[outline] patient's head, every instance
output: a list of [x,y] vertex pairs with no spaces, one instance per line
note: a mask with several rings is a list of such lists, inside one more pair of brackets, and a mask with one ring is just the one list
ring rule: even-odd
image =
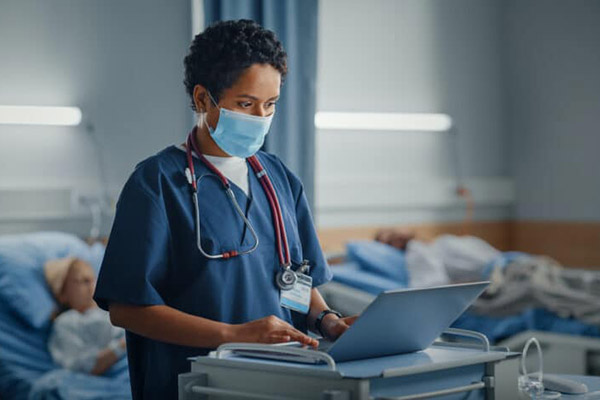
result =
[[59,301],[63,306],[83,312],[95,306],[93,297],[95,286],[95,273],[91,266],[85,261],[78,259],[74,259],[70,264],[61,289],[57,296]]

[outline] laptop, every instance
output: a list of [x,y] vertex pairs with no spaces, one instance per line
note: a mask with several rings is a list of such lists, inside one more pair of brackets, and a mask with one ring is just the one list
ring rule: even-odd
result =
[[[414,352],[426,349],[475,301],[488,285],[488,281],[414,289],[401,289],[382,292],[363,312],[344,334],[334,342],[321,341],[318,350],[328,353],[336,362],[348,361]],[[264,352],[260,351],[235,351],[238,355],[299,362],[317,362],[308,358],[280,353]],[[279,347],[302,346],[297,342],[274,345]]]
[[333,342],[324,342],[319,349],[326,352],[337,362],[354,360],[413,352],[426,349],[477,299],[489,284],[489,282],[477,282],[416,289],[404,289],[387,291],[380,293],[348,330]]

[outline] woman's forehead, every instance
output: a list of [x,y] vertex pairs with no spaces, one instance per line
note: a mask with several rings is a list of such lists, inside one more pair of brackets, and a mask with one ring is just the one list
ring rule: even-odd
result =
[[237,97],[242,95],[251,96],[263,100],[271,99],[280,95],[281,75],[275,68],[268,64],[254,64],[246,69],[232,86],[224,91],[224,97]]

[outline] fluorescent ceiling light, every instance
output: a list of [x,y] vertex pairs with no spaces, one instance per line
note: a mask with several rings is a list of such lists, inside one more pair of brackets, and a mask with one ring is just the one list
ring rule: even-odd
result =
[[38,125],[51,125],[74,126],[80,124],[82,117],[82,111],[77,107],[61,107],[39,106],[0,106],[0,124]]
[[448,131],[452,125],[452,120],[450,116],[446,114],[432,113],[383,113],[339,112],[317,112],[315,115],[315,126],[320,129],[341,130],[412,131]]

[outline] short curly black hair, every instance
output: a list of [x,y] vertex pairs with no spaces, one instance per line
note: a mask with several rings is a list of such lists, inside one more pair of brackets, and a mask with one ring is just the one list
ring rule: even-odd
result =
[[191,99],[191,107],[195,110],[193,98],[194,87],[199,84],[206,88],[214,98],[218,102],[223,91],[233,86],[244,70],[256,63],[261,64],[269,64],[281,73],[282,84],[287,73],[287,55],[282,45],[273,32],[262,27],[252,20],[242,19],[216,22],[195,37],[190,47],[190,53],[184,58],[185,74],[184,84]]

